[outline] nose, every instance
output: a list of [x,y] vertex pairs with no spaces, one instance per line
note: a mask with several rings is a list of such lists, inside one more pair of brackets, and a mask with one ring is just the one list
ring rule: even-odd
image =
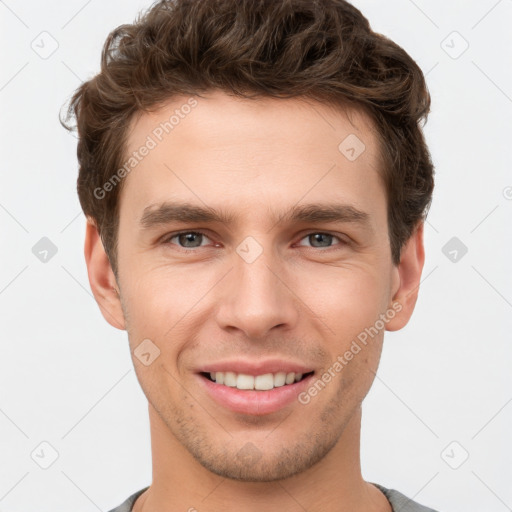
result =
[[264,339],[272,329],[292,329],[298,323],[300,302],[293,292],[293,285],[287,277],[287,271],[281,260],[268,249],[264,249],[261,255],[254,261],[250,262],[245,260],[236,253],[232,254],[234,267],[223,281],[223,285],[219,289],[217,316],[218,325],[225,330],[238,330],[244,333],[247,338],[251,340]]

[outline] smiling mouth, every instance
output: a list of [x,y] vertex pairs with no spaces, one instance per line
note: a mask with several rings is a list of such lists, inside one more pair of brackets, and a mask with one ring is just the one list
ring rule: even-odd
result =
[[201,372],[200,375],[212,382],[222,386],[234,388],[241,390],[268,391],[276,388],[289,386],[299,382],[305,379],[315,372],[312,371],[304,374],[292,372],[288,373],[284,372],[268,373],[255,376],[241,373],[229,372]]

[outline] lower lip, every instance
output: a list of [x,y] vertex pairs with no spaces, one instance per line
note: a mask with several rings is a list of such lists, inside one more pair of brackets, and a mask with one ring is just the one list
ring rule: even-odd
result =
[[203,376],[198,374],[199,379],[205,387],[209,395],[218,403],[226,408],[239,413],[254,415],[263,415],[275,412],[294,402],[302,391],[308,387],[314,374],[308,376],[300,381],[293,384],[281,386],[268,391],[244,390],[240,390],[235,387],[231,387],[216,383]]

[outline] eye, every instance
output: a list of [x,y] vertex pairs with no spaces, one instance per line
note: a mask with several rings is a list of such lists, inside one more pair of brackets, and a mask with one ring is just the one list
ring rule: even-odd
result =
[[305,236],[300,240],[304,240],[306,239],[312,243],[309,247],[317,248],[321,248],[325,247],[328,248],[332,247],[331,242],[332,244],[333,239],[336,239],[342,243],[336,245],[344,245],[347,243],[339,237],[335,235],[329,233],[317,232],[313,232],[315,233],[310,233]]
[[[201,242],[211,241],[205,233],[198,231],[184,231],[182,232],[172,234],[163,239],[163,243],[175,245],[184,250],[193,250],[206,245]],[[347,245],[347,242],[338,236],[330,233],[318,232],[313,232],[304,236],[301,240],[308,240],[311,245],[304,245],[307,247],[328,249],[334,247]],[[339,243],[333,245],[333,240],[338,240]],[[301,242],[298,246],[304,246]],[[172,241],[176,239],[176,243]]]
[[172,240],[177,239],[178,243],[174,244],[184,249],[193,249],[201,246],[201,242],[205,239],[209,240],[205,234],[201,232],[188,231],[177,233],[172,235],[163,240],[164,243],[173,243]]

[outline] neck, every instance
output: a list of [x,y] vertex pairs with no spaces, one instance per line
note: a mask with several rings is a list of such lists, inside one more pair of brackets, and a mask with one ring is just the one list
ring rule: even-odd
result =
[[212,473],[199,464],[171,433],[156,411],[149,405],[153,471],[153,481],[149,489],[140,496],[133,507],[133,512],[173,512],[177,510],[208,512],[218,511],[231,512],[242,510],[246,512],[259,512],[263,510],[282,511],[338,512],[343,509],[355,512],[392,512],[386,497],[374,486],[364,481],[361,474],[359,449],[360,444],[361,408],[356,412],[347,425],[337,443],[326,457],[306,471],[282,480],[270,482],[244,482],[226,479]]

